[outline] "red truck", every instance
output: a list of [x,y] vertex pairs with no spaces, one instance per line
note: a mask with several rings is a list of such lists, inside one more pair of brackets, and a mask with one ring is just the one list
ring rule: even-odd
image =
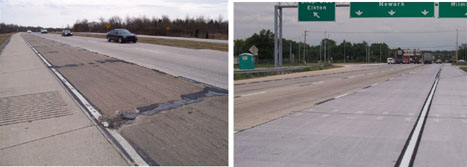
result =
[[402,63],[405,64],[409,64],[410,62],[410,56],[402,56]]

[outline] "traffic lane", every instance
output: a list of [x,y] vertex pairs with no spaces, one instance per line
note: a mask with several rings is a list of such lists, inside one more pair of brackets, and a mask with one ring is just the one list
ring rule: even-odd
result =
[[[276,89],[267,91],[260,91],[242,96],[234,98],[234,106],[235,110],[234,115],[235,119],[235,130],[237,131],[249,128],[288,114],[292,112],[299,111],[313,106],[317,103],[324,100],[349,93],[362,88],[373,84],[382,82],[390,78],[395,78],[401,75],[401,73],[408,72],[404,69],[399,72],[391,72],[381,73],[375,76],[369,75],[361,75],[361,77],[357,77],[344,79],[340,78],[336,78],[322,82],[315,81],[303,86],[291,86],[277,87]],[[426,67],[418,66],[420,68],[424,68]]]
[[[419,75],[427,80],[420,80],[420,77],[401,77],[402,83],[391,80],[369,88],[360,90],[354,93],[320,104],[309,109],[304,110],[235,134],[235,165],[242,166],[297,166],[394,166],[417,119],[417,114],[412,116],[407,113],[414,111],[421,112],[422,105],[407,103],[401,111],[394,110],[393,106],[399,105],[404,102],[406,94],[394,90],[402,88],[417,88],[411,93],[418,94],[409,100],[423,103],[430,89],[439,66],[433,66],[422,70],[425,75]],[[351,108],[350,104],[361,104],[359,108]],[[381,102],[367,101],[378,97]],[[377,108],[381,109],[376,111],[370,111]]]
[[[180,40],[189,41],[207,42],[214,43],[223,43],[228,44],[228,40],[212,39],[193,38],[180,37],[162,36],[145,35],[141,35],[137,34],[137,37],[146,37],[151,38],[168,39]],[[97,33],[83,32],[79,32],[77,33],[88,34],[102,34],[104,35],[108,33]]]
[[408,65],[404,66],[394,65],[383,65],[379,66],[372,66],[372,68],[353,68],[346,70],[335,71],[327,73],[309,73],[309,75],[299,76],[290,76],[292,77],[285,76],[282,78],[273,79],[269,80],[255,81],[247,83],[235,84],[235,95],[236,97],[256,92],[260,92],[270,90],[274,90],[281,87],[298,86],[306,86],[310,84],[319,84],[322,82],[326,82],[326,80],[339,78],[346,79],[368,75],[381,75],[381,73],[392,72],[390,71],[412,68],[419,65]]
[[119,44],[121,43],[108,42],[104,39],[99,38],[83,37],[73,36],[75,37],[62,37],[56,34],[34,34],[49,39],[65,43],[72,46],[79,47],[95,52],[130,62],[152,69],[162,71],[175,76],[181,76],[205,83],[225,89],[228,89],[228,56],[227,52],[218,51],[203,49],[192,49],[175,47],[140,43],[131,43]]
[[467,137],[467,74],[454,66],[448,65],[444,65],[440,76],[440,80],[431,105],[427,121],[425,127],[414,163],[415,166],[467,166],[467,141],[465,140]]

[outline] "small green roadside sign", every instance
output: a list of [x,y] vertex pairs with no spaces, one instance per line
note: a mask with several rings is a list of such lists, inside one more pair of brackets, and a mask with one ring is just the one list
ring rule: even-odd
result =
[[350,2],[350,18],[366,18],[387,17],[434,17],[434,10],[435,2]]
[[439,2],[439,18],[467,18],[467,2]]
[[299,2],[298,5],[298,21],[335,21],[335,2]]

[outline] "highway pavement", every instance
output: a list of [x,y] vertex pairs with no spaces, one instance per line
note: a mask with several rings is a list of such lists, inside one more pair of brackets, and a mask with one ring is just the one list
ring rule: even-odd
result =
[[396,65],[378,64],[376,65],[352,65],[339,68],[320,71],[315,71],[299,73],[236,81],[234,86],[235,90],[234,106],[235,110],[234,114],[235,120],[235,131],[244,130],[281,117],[291,113],[311,107],[320,102],[338,96],[343,95],[373,84],[382,82],[399,76],[424,67],[420,65]]
[[[429,94],[435,82],[437,73],[441,70],[438,86],[434,90],[433,100],[429,109],[426,123],[422,131],[419,135],[421,139],[413,154],[414,158],[412,162],[414,166],[466,166],[467,141],[465,141],[467,124],[467,74],[456,67],[448,65],[432,65],[424,65],[415,69],[405,71],[397,76],[330,99],[301,110],[236,133],[234,139],[235,147],[234,160],[235,166],[367,166],[397,166],[401,161],[401,157],[406,147],[416,123]],[[402,65],[391,65],[396,69],[407,68]],[[315,95],[310,93],[309,97]]]
[[[429,94],[441,65],[425,65],[418,68],[404,71],[402,75],[383,81],[331,99],[313,106],[239,132],[235,133],[235,166],[395,166],[398,162],[413,128]],[[435,119],[429,118],[422,139],[415,161],[416,166],[453,166],[464,166],[465,158],[464,154],[466,149],[465,132],[458,134],[466,127],[467,123],[461,119],[457,121],[445,121],[444,130],[433,125]],[[436,105],[438,112],[455,109],[446,113],[465,114],[467,108],[465,105],[467,93],[464,88],[467,83],[466,76],[459,70],[446,67],[441,74],[440,85],[434,96],[434,113],[429,113],[431,118],[436,113]],[[429,165],[427,162],[438,161],[435,157],[446,157],[448,158]],[[462,150],[459,155],[448,157],[457,151],[448,149]],[[394,68],[398,69],[410,67],[394,65],[388,69]],[[443,100],[445,96],[449,96],[448,101]],[[308,96],[313,96],[317,93],[309,93]],[[457,160],[455,162],[449,161],[451,159]],[[449,143],[457,140],[458,143]],[[455,105],[442,105],[447,103]],[[453,86],[450,89],[447,85]]]
[[72,37],[63,37],[57,34],[44,34],[32,33],[35,35],[70,45],[75,47],[79,47],[84,49],[140,65],[152,69],[160,71],[176,76],[180,76],[208,84],[225,89],[228,89],[228,56],[227,52],[204,49],[192,49],[141,43],[126,43],[122,44],[113,42],[108,42],[104,39],[98,38],[74,36]]
[[45,58],[53,71],[57,71],[80,93],[82,98],[77,100],[85,99],[89,101],[89,105],[83,104],[91,113],[90,105],[96,110],[95,118],[101,124],[108,126],[108,130],[117,134],[117,139],[120,134],[123,143],[128,143],[127,152],[133,152],[132,159],[136,158],[141,165],[145,163],[149,165],[228,165],[228,106],[227,91],[170,75],[125,61],[52,40],[46,39],[36,35],[23,34],[23,38]]
[[[228,44],[228,40],[211,39],[195,38],[177,37],[165,36],[161,36],[145,35],[141,35],[137,34],[137,37],[157,38],[160,39],[169,39],[178,40],[191,41],[204,42],[217,43],[221,43]],[[95,34],[99,34],[104,35],[108,33],[100,33],[82,32],[77,32],[80,33]]]

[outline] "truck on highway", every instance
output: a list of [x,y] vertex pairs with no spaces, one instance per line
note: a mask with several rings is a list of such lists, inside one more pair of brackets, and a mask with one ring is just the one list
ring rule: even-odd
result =
[[428,52],[424,53],[423,54],[423,60],[424,64],[432,64],[433,62],[434,57],[432,53]]
[[404,56],[406,55],[402,56],[402,64],[409,64],[410,62],[410,58],[411,60],[410,56]]

